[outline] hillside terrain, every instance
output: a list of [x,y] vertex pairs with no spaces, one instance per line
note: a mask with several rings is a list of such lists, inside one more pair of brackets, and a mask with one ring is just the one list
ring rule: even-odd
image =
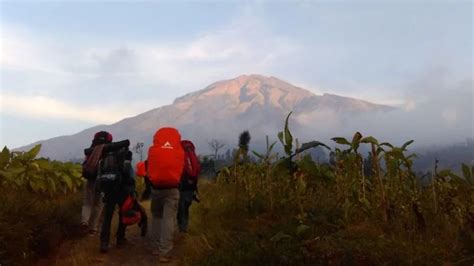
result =
[[308,128],[313,128],[315,121],[328,121],[335,123],[342,124],[351,117],[378,112],[389,112],[395,108],[356,99],[329,94],[316,95],[309,91],[292,85],[275,77],[267,77],[259,75],[243,75],[233,79],[216,82],[201,90],[188,94],[176,99],[172,104],[156,108],[133,117],[127,118],[110,125],[98,125],[69,136],[59,136],[51,139],[39,141],[17,149],[22,150],[28,150],[37,144],[43,144],[40,156],[63,161],[79,159],[83,157],[82,150],[90,144],[90,140],[96,131],[105,130],[112,133],[115,140],[130,139],[132,144],[139,142],[144,142],[146,147],[151,143],[153,133],[161,126],[173,126],[178,128],[184,137],[194,141],[199,152],[205,154],[210,153],[208,143],[211,139],[217,139],[231,147],[235,146],[234,136],[244,130],[249,130],[254,137],[253,142],[253,149],[263,148],[266,135],[272,135],[281,128],[281,122],[289,112],[293,110],[293,117],[292,126],[299,136],[308,136],[313,138],[315,133],[310,134]]

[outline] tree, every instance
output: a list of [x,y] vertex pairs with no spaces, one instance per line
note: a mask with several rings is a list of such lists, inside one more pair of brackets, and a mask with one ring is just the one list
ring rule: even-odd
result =
[[217,159],[218,151],[224,147],[226,145],[218,140],[214,139],[209,142],[208,143],[211,149],[214,153],[214,158]]
[[142,142],[137,142],[137,143],[133,148],[134,152],[140,155],[140,161],[143,161],[143,149],[144,143]]

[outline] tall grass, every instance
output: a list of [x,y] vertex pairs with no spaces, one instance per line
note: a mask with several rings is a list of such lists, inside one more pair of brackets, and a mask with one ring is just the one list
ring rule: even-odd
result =
[[[339,137],[333,139],[339,146],[333,152],[333,164],[315,163],[309,155],[294,156],[312,147],[326,145],[316,141],[306,143],[295,150],[287,118],[284,129],[278,136],[287,156],[276,159],[269,154],[259,156],[262,162],[253,163],[248,160],[235,160],[234,165],[222,171],[215,182],[206,182],[200,186],[202,202],[192,207],[190,236],[186,240],[185,265],[312,265],[316,264],[399,265],[461,263],[474,262],[474,168],[463,165],[463,177],[457,176],[448,170],[435,170],[430,182],[425,182],[410,169],[417,156],[407,153],[407,147],[414,141],[409,141],[399,147],[356,133],[351,140]],[[364,158],[358,150],[363,145],[368,145],[371,151],[368,174],[364,169]]]

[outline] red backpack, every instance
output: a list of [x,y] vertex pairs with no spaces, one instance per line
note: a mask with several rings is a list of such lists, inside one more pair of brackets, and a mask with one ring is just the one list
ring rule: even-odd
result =
[[140,210],[137,205],[136,199],[129,195],[125,200],[121,206],[120,209],[122,221],[123,224],[128,225],[132,225],[139,222],[142,218],[142,216]]
[[187,176],[192,179],[197,179],[201,170],[201,166],[199,161],[195,152],[195,147],[193,143],[191,141],[187,140],[182,140],[181,143],[185,153],[185,164],[184,171]]
[[147,162],[147,175],[152,185],[156,188],[176,188],[178,187],[184,166],[184,151],[181,144],[181,137],[177,129],[166,127],[160,129],[154,134],[153,145],[149,148]]

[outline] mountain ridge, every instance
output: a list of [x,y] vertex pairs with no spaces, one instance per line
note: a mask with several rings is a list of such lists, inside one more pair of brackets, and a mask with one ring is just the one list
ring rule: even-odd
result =
[[391,111],[393,107],[371,103],[367,101],[326,93],[322,95],[317,95],[305,89],[293,85],[275,77],[251,74],[252,75],[241,75],[232,79],[217,81],[200,90],[186,94],[175,99],[172,104],[157,107],[132,117],[128,117],[109,125],[98,125],[81,131],[75,134],[43,140],[18,148],[20,150],[25,150],[39,143],[44,144],[40,156],[58,160],[66,160],[82,158],[82,150],[90,145],[91,139],[96,130],[106,130],[111,132],[115,140],[129,138],[133,144],[137,142],[144,142],[146,146],[150,144],[152,135],[159,127],[168,126],[177,127],[182,133],[183,137],[193,140],[201,153],[206,153],[208,140],[219,139],[226,143],[233,143],[242,130],[249,130],[253,136],[261,136],[267,134],[274,134],[280,130],[283,119],[290,111],[294,112],[292,124],[297,133],[317,119],[329,118],[343,121],[345,116],[362,115],[367,113]]

